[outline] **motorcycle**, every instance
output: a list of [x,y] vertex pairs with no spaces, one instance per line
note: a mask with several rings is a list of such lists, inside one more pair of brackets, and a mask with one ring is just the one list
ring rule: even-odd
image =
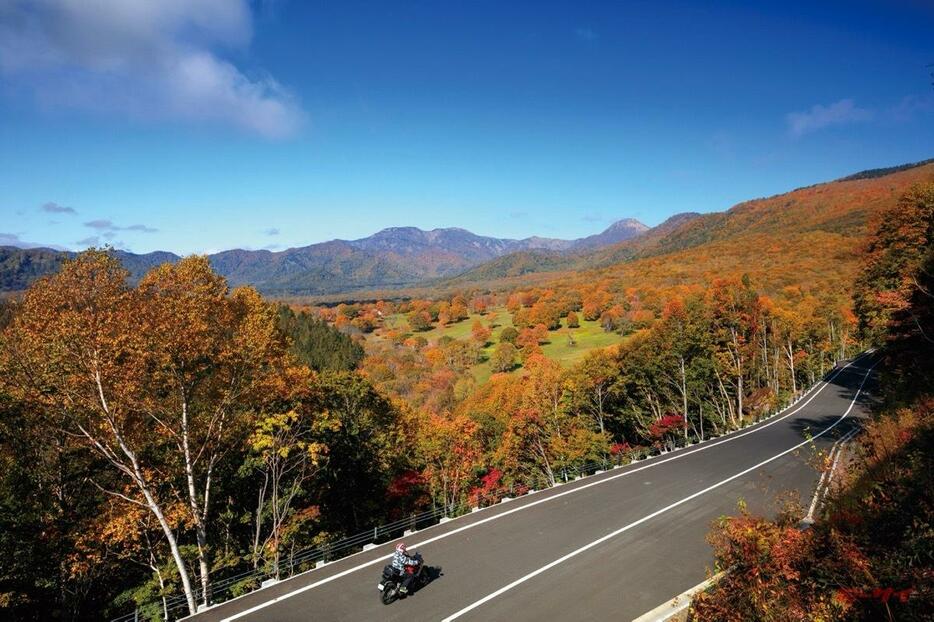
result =
[[[378,585],[381,601],[385,605],[389,605],[402,595],[401,591],[403,576],[389,563],[383,568],[381,580]],[[414,565],[406,565],[403,572],[407,575],[415,575],[410,585],[408,592],[410,594],[425,586],[430,580],[430,574],[419,552],[415,552],[414,558],[418,563]]]

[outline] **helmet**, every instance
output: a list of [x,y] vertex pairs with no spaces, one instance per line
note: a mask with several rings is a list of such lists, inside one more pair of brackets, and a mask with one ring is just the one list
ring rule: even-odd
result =
[[395,549],[397,552],[406,553],[407,549],[406,544],[403,542],[399,542],[401,543],[398,543]]

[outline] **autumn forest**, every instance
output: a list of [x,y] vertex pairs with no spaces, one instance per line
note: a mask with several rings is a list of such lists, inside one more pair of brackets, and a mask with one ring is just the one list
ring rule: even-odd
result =
[[[0,344],[0,607],[8,620],[92,620],[133,611],[150,620],[194,614],[199,604],[229,598],[311,566],[300,554],[381,525],[429,512],[454,516],[476,507],[736,430],[780,409],[849,357],[872,346],[885,348],[886,408],[913,441],[931,438],[932,285],[934,242],[934,163],[816,186],[696,218],[599,251],[589,265],[542,266],[519,276],[506,274],[342,301],[266,298],[249,286],[231,287],[201,255],[157,266],[135,279],[107,249],[83,251],[2,304]],[[765,608],[790,607],[786,570],[766,568],[760,593],[741,581],[696,606],[712,616],[743,600]],[[748,564],[742,542],[754,527],[774,550],[789,546],[783,527],[745,516],[715,532],[715,549],[725,565]],[[859,619],[859,602],[824,602],[817,591],[792,603],[804,618]],[[917,534],[925,555],[884,561],[884,573],[910,575],[930,590],[930,535]],[[918,497],[917,513],[900,521],[931,520],[930,487],[885,471]],[[868,569],[882,558],[850,539]],[[881,429],[867,447],[875,452]]]

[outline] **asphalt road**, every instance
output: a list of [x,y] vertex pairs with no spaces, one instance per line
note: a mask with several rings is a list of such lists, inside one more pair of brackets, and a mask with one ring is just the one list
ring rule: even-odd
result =
[[873,386],[871,357],[865,356],[836,372],[794,406],[752,428],[492,507],[422,531],[406,539],[422,553],[428,565],[440,566],[443,574],[415,594],[387,606],[381,605],[376,587],[380,572],[395,544],[389,543],[217,606],[189,620],[204,622],[232,620],[280,622],[350,620],[508,620],[512,622],[539,620],[631,620],[703,580],[714,559],[705,537],[716,518],[735,513],[741,498],[753,512],[774,513],[779,492],[796,491],[806,508],[819,477],[812,463],[816,450],[826,450],[865,415]]

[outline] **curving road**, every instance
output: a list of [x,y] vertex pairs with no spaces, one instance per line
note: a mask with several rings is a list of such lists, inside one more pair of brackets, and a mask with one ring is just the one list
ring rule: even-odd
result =
[[705,536],[715,518],[736,512],[736,503],[742,498],[753,512],[773,513],[777,492],[796,490],[806,506],[817,482],[817,473],[808,461],[817,449],[825,450],[867,415],[867,403],[873,384],[871,355],[866,355],[835,371],[798,403],[774,417],[746,430],[495,506],[423,531],[406,540],[423,554],[428,564],[443,567],[443,575],[409,598],[384,607],[379,601],[375,583],[395,543],[388,543],[220,605],[189,619],[197,622],[246,621],[291,622],[365,620],[506,620],[518,622],[548,619],[593,620],[630,620],[702,581],[713,560]]

